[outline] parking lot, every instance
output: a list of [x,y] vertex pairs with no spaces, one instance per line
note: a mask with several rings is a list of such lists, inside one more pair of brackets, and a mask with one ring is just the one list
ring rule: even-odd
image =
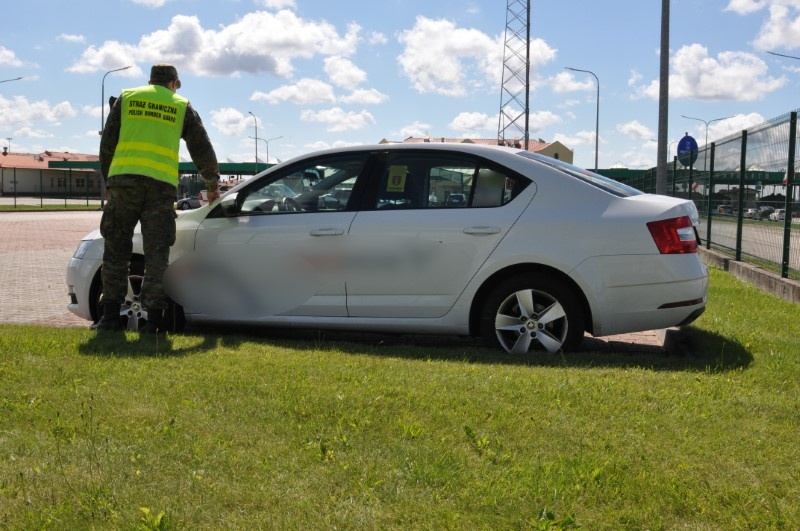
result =
[[3,288],[3,296],[0,300],[0,322],[11,323],[43,324],[57,326],[88,326],[87,322],[72,315],[66,308],[68,300],[65,282],[66,266],[80,239],[99,226],[100,211],[53,212],[43,211],[39,212],[0,212],[0,278]]
[[[0,323],[33,324],[66,327],[88,327],[90,323],[71,314],[66,308],[68,300],[65,278],[66,267],[81,238],[98,227],[101,215],[100,211],[36,211],[32,212],[0,212],[0,281],[3,287],[3,296],[0,300]],[[663,335],[654,331],[606,337],[601,339],[587,338],[583,345],[588,351],[601,351],[639,352],[657,354],[665,351],[662,347]]]

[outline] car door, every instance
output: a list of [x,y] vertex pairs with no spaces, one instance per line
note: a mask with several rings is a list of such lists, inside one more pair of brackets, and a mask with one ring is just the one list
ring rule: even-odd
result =
[[[347,306],[350,317],[372,317],[395,318],[413,317],[436,318],[448,312],[473,276],[519,217],[525,206],[521,201],[512,201],[531,181],[473,157],[450,152],[426,153],[408,151],[388,156],[381,175],[375,175],[375,184],[352,223],[349,241],[352,267],[347,278]],[[449,202],[444,199],[462,193],[465,202]]]
[[[356,213],[346,202],[330,199],[335,192],[345,190],[352,191],[367,165],[369,153],[357,152],[348,155],[310,159],[265,175],[226,196],[210,215],[200,223],[196,232],[194,252],[181,257],[171,268],[178,295],[173,295],[189,316],[194,314],[215,320],[253,322],[268,320],[275,316],[346,316],[345,283],[338,251]],[[234,215],[224,213],[235,202]],[[316,177],[313,181],[307,177],[312,171]]]

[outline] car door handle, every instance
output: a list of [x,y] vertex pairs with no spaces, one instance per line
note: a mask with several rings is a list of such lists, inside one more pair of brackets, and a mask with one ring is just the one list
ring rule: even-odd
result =
[[473,227],[468,227],[462,230],[465,234],[479,235],[484,235],[497,234],[502,230],[498,227],[486,226],[477,226]]
[[344,234],[344,229],[338,228],[322,228],[316,229],[310,231],[310,236],[336,236]]

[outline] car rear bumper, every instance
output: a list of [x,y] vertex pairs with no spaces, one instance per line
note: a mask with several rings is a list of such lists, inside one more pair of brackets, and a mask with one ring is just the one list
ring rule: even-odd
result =
[[590,280],[594,285],[590,291],[597,294],[597,300],[589,300],[592,312],[594,336],[599,336],[665,328],[686,324],[697,318],[704,311],[708,292],[708,271],[697,253],[680,255],[665,255],[597,257],[586,262],[574,271],[580,276]]

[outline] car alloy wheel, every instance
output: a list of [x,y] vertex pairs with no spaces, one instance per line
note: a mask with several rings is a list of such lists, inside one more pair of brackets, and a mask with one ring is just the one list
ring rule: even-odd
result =
[[[133,256],[129,268],[128,287],[124,302],[121,305],[120,312],[123,328],[130,330],[137,331],[143,328],[147,321],[148,313],[141,303],[141,290],[144,279],[144,263],[142,257]],[[162,322],[168,332],[181,332],[185,327],[186,322],[182,307],[170,300],[164,313]],[[95,304],[95,311],[93,315],[100,315],[103,304],[102,291],[101,270],[99,270]]]
[[499,346],[509,353],[522,354],[532,351],[545,350],[551,353],[574,350],[581,342],[584,330],[584,320],[583,313],[575,295],[564,283],[549,275],[532,273],[514,277],[498,285],[488,297],[481,320],[483,337],[490,345]]

